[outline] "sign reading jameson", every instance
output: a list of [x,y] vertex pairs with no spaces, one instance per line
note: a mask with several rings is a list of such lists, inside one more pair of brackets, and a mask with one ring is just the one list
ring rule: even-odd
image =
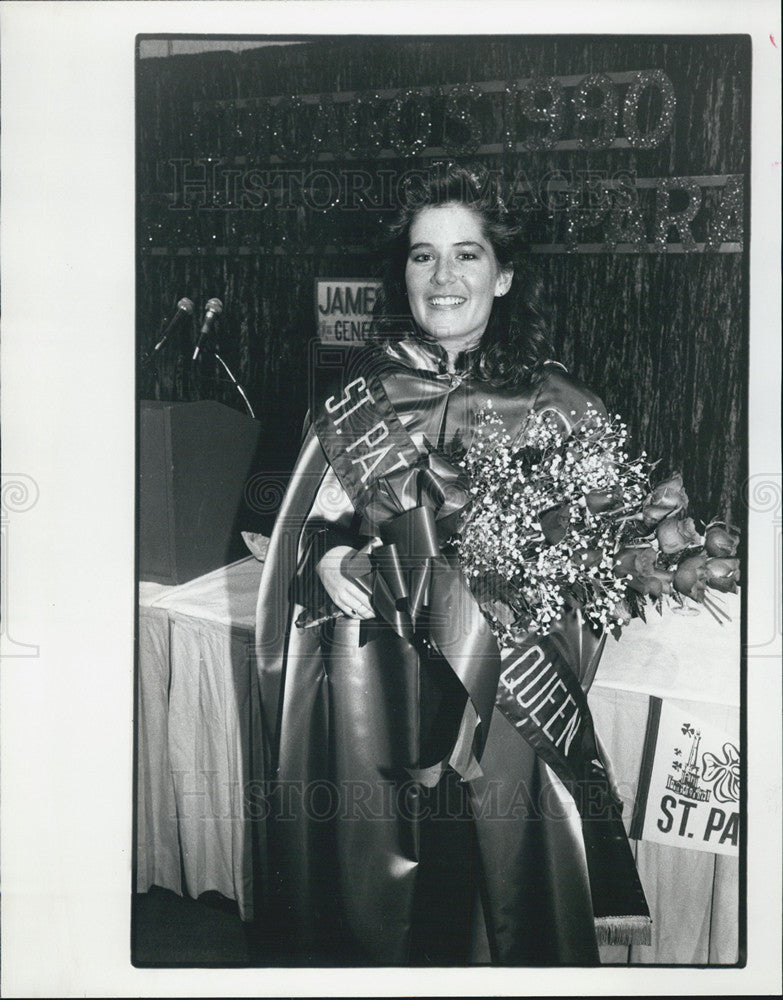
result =
[[381,282],[364,279],[316,279],[316,317],[320,342],[328,343],[361,344],[369,338],[373,310]]
[[679,707],[652,699],[644,759],[641,771],[637,804],[631,831],[631,837],[679,847],[719,854],[738,855],[740,824],[739,804],[740,772],[739,742],[736,732],[726,732],[705,723]]

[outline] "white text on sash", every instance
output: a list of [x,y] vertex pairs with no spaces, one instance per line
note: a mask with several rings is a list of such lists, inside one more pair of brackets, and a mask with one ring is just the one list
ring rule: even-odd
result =
[[[567,756],[571,744],[580,727],[581,713],[563,682],[559,677],[551,661],[547,661],[543,650],[537,645],[527,649],[504,669],[500,677],[500,682],[525,711],[526,715],[558,748],[562,745],[562,752]],[[515,724],[520,727],[525,723],[521,720]]]
[[[355,452],[355,456],[350,459],[352,465],[359,465],[361,469],[361,480],[363,484],[387,458],[389,454],[395,447],[394,443],[382,444],[389,436],[389,427],[386,421],[381,419],[344,448],[346,453]],[[341,424],[349,417],[357,413],[365,406],[375,404],[375,400],[370,391],[364,378],[358,377],[346,385],[339,401],[335,396],[328,397],[324,406],[335,434],[341,435],[343,431]],[[389,468],[384,468],[382,474],[387,475],[394,471],[408,466],[409,462],[401,452],[397,450],[396,460]]]

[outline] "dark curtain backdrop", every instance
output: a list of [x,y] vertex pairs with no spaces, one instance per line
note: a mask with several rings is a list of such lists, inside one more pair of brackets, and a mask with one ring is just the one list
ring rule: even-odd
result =
[[[589,214],[579,216],[570,252],[563,252],[568,215],[558,207],[520,204],[536,266],[540,268],[552,310],[553,341],[560,359],[629,422],[634,447],[662,460],[659,472],[682,469],[698,515],[743,520],[740,499],[744,471],[747,343],[747,212],[743,243],[735,225],[721,253],[702,252],[727,175],[739,180],[738,203],[747,203],[749,168],[750,47],[747,38],[524,37],[335,39],[234,53],[224,52],[137,60],[138,206],[137,334],[140,358],[148,354],[181,296],[193,299],[199,323],[207,298],[218,296],[225,306],[216,334],[220,352],[248,394],[264,430],[258,471],[285,476],[295,455],[307,398],[308,345],[315,334],[314,278],[371,277],[377,268],[377,237],[392,205],[348,210],[344,201],[329,208],[330,187],[314,183],[309,200],[290,194],[260,208],[258,170],[365,172],[376,181],[380,171],[401,171],[431,162],[431,150],[406,159],[390,152],[388,134],[377,136],[384,153],[356,157],[344,152],[353,127],[339,98],[330,111],[333,130],[318,149],[310,141],[317,124],[312,107],[274,109],[261,98],[440,87],[494,81],[662,70],[671,82],[677,103],[669,131],[655,147],[577,148],[565,141],[552,149],[506,148],[543,131],[516,110],[510,138],[503,135],[502,93],[486,101],[475,115],[477,134],[451,121],[455,141],[481,143],[473,157],[513,178],[538,183],[556,170],[573,179],[579,171],[626,172],[643,179],[707,178],[702,207],[692,223],[696,252],[614,252]],[[210,397],[242,411],[243,402],[209,356],[191,365],[194,330],[185,324],[154,358],[139,364],[139,397],[178,400]],[[644,91],[635,116],[643,133],[665,113],[654,87]],[[656,180],[638,192],[647,245],[653,243]],[[436,135],[443,126],[443,100],[431,95],[423,104]],[[364,143],[373,142],[376,111],[359,112],[358,133]],[[400,130],[416,134],[415,104],[407,104]],[[562,139],[578,134],[580,126],[568,104]],[[628,84],[617,84],[620,110],[615,135],[623,137],[623,95]],[[585,100],[590,109],[599,104],[595,88]],[[217,167],[218,183],[199,181]]]

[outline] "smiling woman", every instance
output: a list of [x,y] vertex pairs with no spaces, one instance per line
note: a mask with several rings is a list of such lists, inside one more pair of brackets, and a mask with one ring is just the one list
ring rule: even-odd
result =
[[507,267],[501,270],[491,243],[484,231],[480,215],[464,205],[450,202],[442,206],[424,208],[416,217],[410,232],[411,246],[405,272],[405,279],[412,315],[422,332],[436,340],[446,351],[452,369],[458,354],[477,347],[486,328],[495,298],[508,292],[513,276],[513,268]]
[[425,175],[416,172],[404,185],[402,205],[391,227],[383,275],[383,287],[376,306],[376,339],[388,345],[413,333],[419,341],[440,342],[449,354],[445,341],[453,337],[457,352],[476,349],[470,360],[473,374],[496,387],[513,386],[538,379],[543,362],[553,357],[539,273],[520,255],[520,230],[506,208],[497,178],[483,166],[467,168],[450,163],[435,163]]
[[[587,784],[608,802],[610,782],[592,736],[585,697],[601,653],[604,637],[586,627],[576,611],[565,616],[556,647],[522,653],[519,704],[531,715],[524,733],[497,708],[502,655],[461,572],[451,540],[468,498],[455,456],[469,446],[480,413],[490,406],[514,436],[533,409],[557,414],[568,427],[602,402],[556,364],[550,363],[536,286],[514,254],[517,234],[489,173],[441,165],[409,187],[392,234],[386,279],[376,312],[377,342],[349,356],[343,371],[315,375],[312,420],[271,540],[260,591],[257,620],[258,659],[264,703],[280,706],[270,722],[275,777],[269,828],[271,883],[283,941],[299,960],[391,965],[536,964],[598,964],[598,941],[643,941],[650,921],[621,824],[610,810],[585,824],[574,814]],[[566,762],[557,738],[534,714],[554,704],[544,720],[571,719]]]

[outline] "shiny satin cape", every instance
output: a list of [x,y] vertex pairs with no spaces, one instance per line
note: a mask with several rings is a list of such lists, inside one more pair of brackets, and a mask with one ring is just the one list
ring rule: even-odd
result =
[[[260,589],[257,616],[257,658],[270,776],[268,909],[296,961],[327,964],[329,960],[386,965],[407,964],[410,942],[411,914],[419,856],[416,791],[404,770],[419,735],[416,703],[421,667],[419,651],[389,630],[340,617],[323,631],[293,627],[300,612],[294,581],[302,572],[314,517],[314,502],[329,467],[313,428],[308,430],[271,538]],[[579,816],[565,788],[505,717],[495,708],[480,764],[483,774],[469,782],[480,857],[483,928],[477,932],[477,956],[504,965],[590,965],[599,962],[589,881]],[[449,375],[438,346],[407,340],[387,348],[381,375],[387,394],[410,434],[443,449],[468,444],[476,413],[489,402],[513,435],[531,408],[558,413],[568,429],[583,415],[588,404],[603,413],[601,401],[559,366],[549,365],[540,386],[522,391],[495,390],[469,376]],[[575,629],[572,665],[586,691],[598,665],[601,640],[586,629]],[[344,520],[333,541],[359,546],[365,541]]]

